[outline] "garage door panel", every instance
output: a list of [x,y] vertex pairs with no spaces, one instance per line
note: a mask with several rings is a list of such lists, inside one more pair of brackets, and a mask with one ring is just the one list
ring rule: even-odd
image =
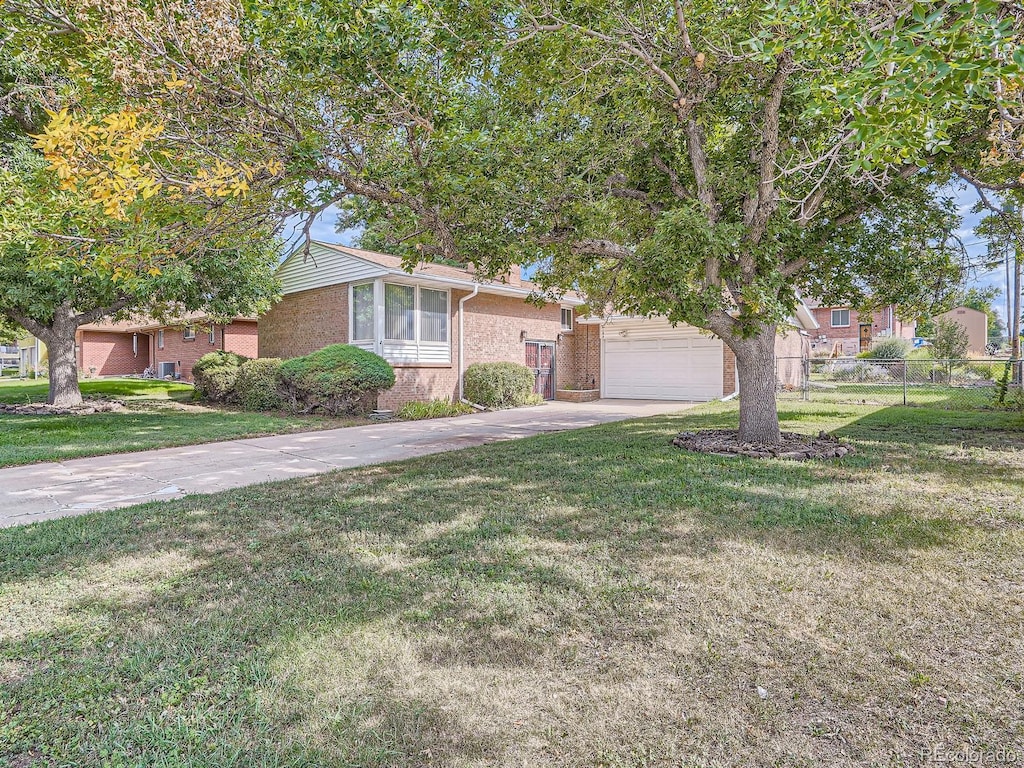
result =
[[[681,327],[673,329],[665,323],[662,327],[652,324],[644,327],[644,335],[640,338],[630,338],[631,330],[625,336],[611,335],[604,340],[603,396],[611,398],[644,399],[709,400],[722,397],[722,344],[720,340],[699,335],[693,327]],[[657,332],[664,334],[654,338],[647,338]]]

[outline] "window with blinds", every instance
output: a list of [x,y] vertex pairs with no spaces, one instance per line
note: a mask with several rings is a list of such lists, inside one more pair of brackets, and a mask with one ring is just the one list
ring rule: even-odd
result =
[[448,342],[448,295],[446,291],[433,290],[420,288],[420,341],[427,342]]
[[[350,343],[376,352],[392,363],[450,364],[451,360],[450,329],[450,296],[448,291],[395,283],[365,283],[353,285],[351,291],[351,326]],[[383,297],[383,307],[376,303]],[[378,321],[383,327],[378,329]]]
[[375,338],[374,307],[374,285],[370,283],[353,286],[352,341],[371,341]]
[[415,341],[415,297],[416,289],[412,286],[385,284],[384,298],[385,340],[396,341]]

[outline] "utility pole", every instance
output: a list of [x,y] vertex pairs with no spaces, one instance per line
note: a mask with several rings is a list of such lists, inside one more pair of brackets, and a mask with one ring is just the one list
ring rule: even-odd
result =
[[1022,251],[1019,238],[1015,238],[1014,249],[1014,275],[1013,300],[1013,310],[1011,330],[1011,358],[1016,361],[1015,381],[1020,386],[1024,386],[1024,376],[1022,376],[1021,349],[1021,320],[1022,308],[1021,304],[1022,274]]

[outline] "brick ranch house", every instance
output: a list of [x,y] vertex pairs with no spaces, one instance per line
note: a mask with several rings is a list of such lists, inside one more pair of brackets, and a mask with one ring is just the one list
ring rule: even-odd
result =
[[840,356],[852,356],[871,348],[872,344],[882,339],[895,337],[909,340],[915,337],[915,323],[901,320],[897,306],[890,305],[871,312],[861,313],[847,306],[823,306],[808,298],[807,303],[820,329],[811,339],[811,354],[824,354]]
[[192,367],[199,358],[211,351],[224,350],[255,358],[258,350],[256,318],[237,318],[226,324],[216,324],[204,315],[195,314],[187,316],[172,324],[162,324],[146,318],[114,322],[100,322],[81,326],[77,334],[78,364],[82,377],[140,375],[150,367],[156,377],[169,377],[192,381]]
[[[467,269],[424,262],[408,273],[398,257],[339,245],[313,242],[308,259],[296,250],[277,270],[284,298],[259,320],[259,353],[265,357],[295,357],[335,343],[347,343],[378,353],[395,367],[396,385],[380,398],[380,407],[395,408],[408,401],[461,397],[462,373],[475,362],[511,361],[529,366],[536,374],[535,392],[551,400],[559,388],[594,389],[607,398],[688,400],[713,400],[736,392],[735,360],[721,340],[684,325],[673,327],[662,318],[579,318],[575,312],[582,302],[574,295],[540,305],[527,301],[536,288],[515,268],[502,280],[484,280]],[[805,328],[817,328],[805,309],[779,337],[778,353],[800,355],[806,346]]]

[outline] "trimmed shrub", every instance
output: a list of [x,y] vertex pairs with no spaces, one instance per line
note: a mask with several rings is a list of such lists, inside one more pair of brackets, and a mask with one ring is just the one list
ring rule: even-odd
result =
[[282,407],[282,398],[279,391],[279,371],[282,361],[278,358],[258,358],[245,361],[239,369],[235,386],[235,399],[244,409],[256,411],[272,410]]
[[472,412],[473,408],[465,403],[457,402],[442,398],[429,401],[415,401],[404,404],[396,413],[399,418],[407,420],[417,420],[458,416]]
[[888,338],[877,343],[863,356],[868,359],[889,360],[905,360],[913,347],[908,340],[900,338]]
[[241,366],[250,359],[235,353],[217,350],[203,355],[193,366],[193,379],[196,391],[201,398],[216,402],[231,402],[235,393],[235,386]]
[[466,371],[464,381],[464,389],[465,397],[472,402],[495,409],[521,406],[528,403],[533,392],[535,374],[526,366],[510,362],[497,362],[495,363],[476,363],[469,366]]
[[305,412],[319,410],[332,415],[366,413],[374,409],[380,392],[392,387],[395,382],[394,371],[387,361],[375,354],[351,345],[336,344],[328,346],[309,355],[288,360],[280,365],[278,372],[282,393],[292,408]]

